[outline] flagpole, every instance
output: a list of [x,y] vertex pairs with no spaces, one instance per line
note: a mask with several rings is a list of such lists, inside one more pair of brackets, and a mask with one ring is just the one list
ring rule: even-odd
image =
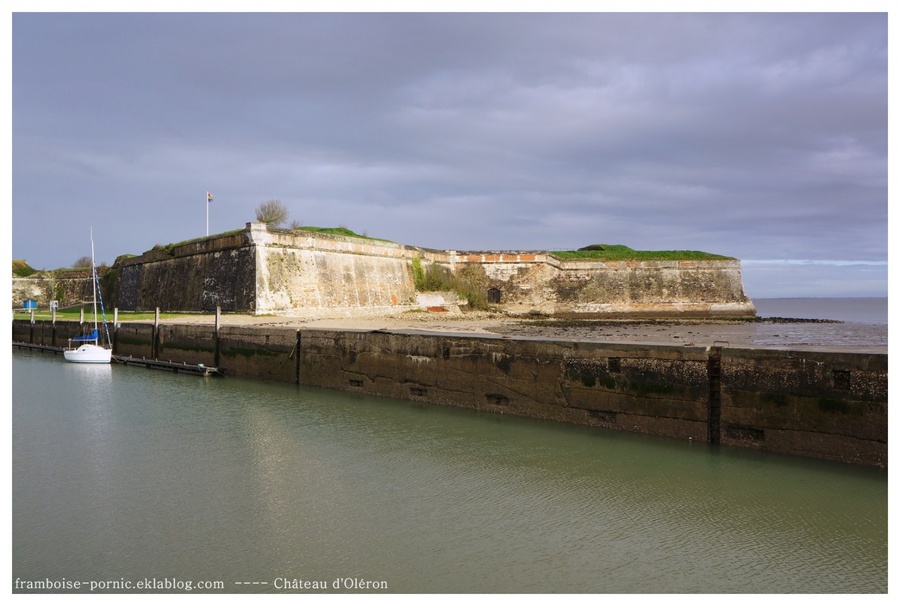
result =
[[211,193],[207,190],[206,201],[206,232],[207,238],[209,235],[209,207],[212,201],[213,197]]

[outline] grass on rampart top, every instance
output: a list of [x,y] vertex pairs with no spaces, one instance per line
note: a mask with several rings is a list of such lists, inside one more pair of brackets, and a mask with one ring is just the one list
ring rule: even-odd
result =
[[358,234],[346,227],[328,227],[302,226],[293,229],[290,231],[309,231],[319,233],[357,238],[387,242],[392,242],[389,240],[371,237],[365,234]]
[[164,249],[168,252],[171,253],[174,248],[191,243],[203,241],[208,239],[211,237],[217,237],[240,234],[244,231],[244,229],[237,229],[224,232],[210,236],[198,237],[174,243],[170,243],[165,245],[155,244],[152,250],[160,249]]
[[612,261],[650,261],[713,260],[734,260],[734,258],[700,251],[678,250],[644,251],[632,249],[624,245],[595,244],[578,250],[568,251],[551,251],[550,254],[562,260],[589,260]]
[[[303,226],[296,228],[282,230],[292,232],[301,231],[305,231],[358,238],[378,241],[391,242],[388,240],[370,237],[364,234],[360,235],[345,227],[324,228],[311,226]],[[206,236],[164,245],[160,244],[156,244],[151,250],[156,250],[163,249],[171,255],[175,248],[187,244],[206,240],[211,236]],[[214,237],[234,235],[244,232],[244,228],[214,234]],[[136,256],[131,254],[120,255],[117,260]]]

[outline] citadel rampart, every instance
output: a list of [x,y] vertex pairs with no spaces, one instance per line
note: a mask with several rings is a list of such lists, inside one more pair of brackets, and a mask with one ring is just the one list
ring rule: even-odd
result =
[[444,267],[454,273],[464,272],[482,289],[486,300],[511,312],[534,312],[563,316],[755,315],[754,307],[743,291],[739,261],[563,261],[546,252],[463,252],[423,249],[384,241],[299,231],[268,230],[264,224],[250,222],[244,231],[203,239],[116,260],[114,305],[125,311],[140,311],[158,308],[170,311],[212,311],[218,305],[223,311],[262,314],[297,315],[320,312],[354,314],[395,313],[418,307],[412,260]]
[[516,312],[538,311],[558,316],[698,316],[752,316],[756,311],[743,291],[739,260],[681,261],[563,261],[546,252],[510,253],[456,253],[451,251],[442,261],[454,269],[468,265],[481,267],[485,273],[489,298]]
[[254,311],[256,292],[255,254],[246,232],[235,233],[216,236],[170,247],[151,250],[138,257],[119,257],[114,264],[115,279],[112,288],[113,294],[111,298],[119,309],[132,311],[149,310],[159,307],[165,310],[190,311],[213,311],[218,304],[224,311]]
[[12,277],[11,293],[13,309],[21,308],[22,303],[28,299],[33,299],[46,309],[49,301],[56,300],[61,307],[72,306],[79,304],[84,301],[91,301],[93,297],[90,268],[56,270],[49,272],[44,272],[34,277],[22,278]]
[[[883,467],[887,467],[887,354],[737,349],[557,341],[375,331],[300,330],[283,327],[221,327],[218,331],[207,325],[124,323],[115,332],[115,354],[217,366],[232,376],[288,382],[626,431]],[[12,341],[53,346],[65,345],[66,335],[78,334],[78,323],[14,320]]]

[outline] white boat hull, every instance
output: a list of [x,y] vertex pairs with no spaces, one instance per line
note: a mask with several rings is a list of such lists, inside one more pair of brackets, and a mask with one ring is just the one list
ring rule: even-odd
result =
[[109,364],[111,361],[112,350],[92,344],[84,344],[75,349],[67,350],[63,352],[66,361],[77,363]]

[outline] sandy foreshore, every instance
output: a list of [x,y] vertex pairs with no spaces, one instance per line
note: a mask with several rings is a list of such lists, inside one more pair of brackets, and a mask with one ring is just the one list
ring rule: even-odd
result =
[[[808,321],[750,321],[732,320],[722,321],[676,320],[654,321],[567,321],[510,316],[501,314],[480,312],[427,312],[421,311],[388,316],[326,317],[257,316],[241,314],[221,314],[221,326],[267,326],[291,328],[311,328],[368,331],[379,330],[394,332],[473,335],[519,338],[538,338],[554,340],[649,344],[692,347],[707,347],[715,344],[728,347],[766,349],[801,349],[874,353],[887,353],[886,331],[864,325]],[[162,323],[215,323],[214,315],[182,316]]]

